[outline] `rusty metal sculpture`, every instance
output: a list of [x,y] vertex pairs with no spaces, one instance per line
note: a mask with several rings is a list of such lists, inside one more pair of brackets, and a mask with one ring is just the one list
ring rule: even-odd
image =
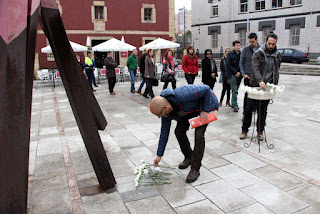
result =
[[106,127],[107,122],[89,86],[70,46],[60,14],[55,0],[0,0],[0,111],[0,213],[27,213],[28,171],[30,128],[33,76],[36,36],[38,23],[39,11],[44,32],[50,43],[68,97],[80,131],[102,191],[113,187],[116,183],[98,132]]

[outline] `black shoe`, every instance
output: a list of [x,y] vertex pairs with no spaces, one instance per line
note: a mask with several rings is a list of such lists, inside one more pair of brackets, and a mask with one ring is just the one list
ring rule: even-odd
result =
[[149,98],[147,95],[143,94],[143,97],[148,98]]
[[238,112],[239,110],[239,108],[234,108],[234,112]]
[[180,163],[178,168],[181,169],[186,169],[190,164],[191,166],[192,160],[188,159],[187,159],[184,160],[184,161]]
[[200,175],[200,173],[198,169],[192,168],[191,168],[189,173],[186,179],[187,184],[188,183],[191,183],[197,180]]
[[91,90],[94,92],[96,92],[96,90],[94,89]]
[[95,84],[94,86],[96,87],[100,87],[99,86]]

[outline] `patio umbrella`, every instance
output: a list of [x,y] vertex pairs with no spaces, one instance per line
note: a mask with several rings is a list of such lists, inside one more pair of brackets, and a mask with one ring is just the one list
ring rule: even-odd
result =
[[170,41],[160,38],[157,39],[139,48],[139,50],[142,50],[140,51],[147,49],[145,48],[152,49],[160,49],[175,48],[180,47],[180,44]]
[[114,38],[107,41],[93,47],[92,48],[93,51],[103,52],[110,51],[131,51],[136,49],[136,47],[131,45],[127,43],[122,42],[119,40]]
[[[88,48],[79,44],[69,41],[72,48],[74,52],[83,52],[88,50]],[[50,44],[49,46],[42,48],[41,51],[43,53],[52,53],[52,48],[51,50]]]

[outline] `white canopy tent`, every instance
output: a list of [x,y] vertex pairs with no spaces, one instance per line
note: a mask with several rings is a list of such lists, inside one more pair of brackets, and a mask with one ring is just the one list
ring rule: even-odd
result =
[[136,49],[136,47],[129,44],[121,41],[117,39],[114,38],[107,41],[93,47],[92,48],[93,51],[103,52],[110,51],[131,51]]
[[180,44],[170,41],[169,41],[161,38],[157,38],[157,39],[139,48],[139,50],[142,50],[140,51],[147,49],[145,48],[150,49],[160,49],[175,48],[180,47]]
[[[82,45],[69,41],[72,48],[74,52],[83,52],[88,50],[88,48]],[[47,46],[41,49],[41,52],[44,53],[52,53],[52,50],[50,46],[51,45]]]

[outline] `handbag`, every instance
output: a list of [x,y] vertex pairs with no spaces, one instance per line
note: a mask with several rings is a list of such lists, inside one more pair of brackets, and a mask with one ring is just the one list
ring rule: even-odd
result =
[[159,80],[154,78],[153,79],[153,86],[158,86],[159,84]]
[[172,76],[169,71],[169,69],[167,65],[166,64],[163,68],[163,70],[161,74],[161,81],[164,82],[171,82],[172,80]]

